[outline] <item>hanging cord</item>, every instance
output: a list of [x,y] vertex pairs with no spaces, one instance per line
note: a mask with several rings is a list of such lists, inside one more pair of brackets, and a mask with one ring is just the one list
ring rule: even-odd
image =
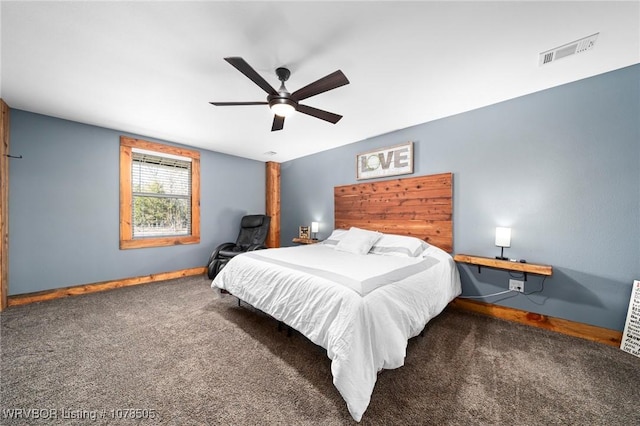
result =
[[[507,290],[491,294],[486,295],[464,296],[457,296],[460,298],[486,298],[506,294],[511,293],[515,293],[511,295],[513,296],[519,294],[526,296],[533,303],[541,305],[545,302],[539,303],[536,302],[528,296],[534,294],[542,292],[544,289],[544,283],[547,277],[545,276],[542,280],[541,284],[540,289],[533,291],[525,293],[523,292],[519,292],[515,290]],[[511,274],[508,275],[517,278]],[[546,297],[545,300],[546,302]]]
[[544,276],[541,282],[541,285],[539,290],[532,291],[527,293],[521,293],[524,295],[533,303],[539,305],[543,305],[546,300],[549,298],[545,297],[543,301],[539,303],[529,297],[529,295],[540,293],[544,290],[544,284],[547,277],[548,276]]
[[466,296],[458,296],[458,298],[485,298],[500,295],[509,293],[513,292],[518,293],[520,293],[514,290],[506,290],[504,291],[486,295]]

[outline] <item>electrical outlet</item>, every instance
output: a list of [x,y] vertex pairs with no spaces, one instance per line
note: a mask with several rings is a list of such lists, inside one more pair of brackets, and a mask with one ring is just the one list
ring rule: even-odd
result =
[[524,281],[523,281],[511,279],[509,281],[509,289],[512,290],[520,292],[524,292]]

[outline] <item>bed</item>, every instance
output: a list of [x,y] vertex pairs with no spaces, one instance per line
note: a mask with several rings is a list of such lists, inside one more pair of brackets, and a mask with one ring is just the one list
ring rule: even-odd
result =
[[[359,421],[368,407],[379,370],[399,368],[404,364],[408,339],[420,334],[429,320],[439,314],[461,291],[460,280],[453,260],[446,250],[433,244],[435,238],[448,248],[447,236],[450,229],[451,177],[448,173],[444,180],[448,190],[441,191],[442,175],[403,179],[335,188],[336,228],[327,239],[317,244],[264,250],[242,254],[231,260],[212,282],[212,288],[225,291],[297,330],[316,344],[326,349],[331,362],[333,381],[354,420]],[[371,217],[362,216],[362,207],[373,199],[397,201],[396,206],[389,206],[381,217],[371,209]],[[423,205],[433,213],[431,218],[406,216],[407,200],[416,206]],[[358,217],[353,219],[340,212],[344,205],[340,197],[349,198],[349,203],[359,203]],[[406,196],[404,200],[390,195],[389,191],[403,191]],[[391,211],[400,211],[400,219],[396,221]],[[387,188],[387,195],[382,197],[380,186]],[[437,185],[424,185],[424,178]],[[427,199],[415,194],[426,192]],[[441,212],[448,209],[448,220]],[[449,207],[441,200],[448,197]]]

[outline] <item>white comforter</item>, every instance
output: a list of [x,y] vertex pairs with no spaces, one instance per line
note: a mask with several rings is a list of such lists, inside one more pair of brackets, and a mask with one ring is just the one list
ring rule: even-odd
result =
[[224,289],[244,301],[296,329],[316,344],[325,348],[330,359],[334,384],[347,404],[349,412],[359,422],[370,401],[379,370],[398,368],[404,364],[408,339],[419,334],[429,320],[439,314],[451,300],[461,293],[460,279],[452,257],[432,245],[418,258],[400,257],[373,254],[361,255],[335,251],[330,245],[316,244],[305,246],[263,250],[239,255],[230,261],[212,283],[212,288]]

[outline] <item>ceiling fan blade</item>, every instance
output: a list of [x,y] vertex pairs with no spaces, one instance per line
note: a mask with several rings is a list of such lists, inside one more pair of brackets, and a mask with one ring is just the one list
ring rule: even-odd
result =
[[303,100],[310,97],[336,88],[350,83],[346,76],[339,70],[338,70],[302,88],[297,90],[291,94],[291,97],[297,101]]
[[336,114],[308,106],[299,104],[296,111],[321,119],[330,122],[334,124],[338,122],[343,116]]
[[208,102],[211,104],[217,106],[236,106],[257,105],[268,105],[268,102],[257,101],[255,102]]
[[281,116],[275,115],[274,114],[274,118],[271,131],[275,131],[282,130],[283,128],[285,118]]
[[261,76],[243,59],[240,57],[229,57],[224,59],[233,66],[250,79],[256,84],[260,87],[268,94],[273,95],[277,95],[277,91]]

